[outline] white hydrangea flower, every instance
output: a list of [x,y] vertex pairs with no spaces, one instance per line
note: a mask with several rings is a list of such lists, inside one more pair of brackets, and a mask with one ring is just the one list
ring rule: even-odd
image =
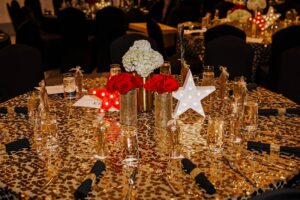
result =
[[251,16],[252,16],[251,13],[246,10],[242,9],[237,9],[235,10],[231,13],[228,15],[228,17],[230,20],[231,21],[237,21],[241,23],[246,23]]
[[266,8],[266,0],[248,0],[247,3],[247,8],[251,10],[257,11],[257,10]]
[[126,71],[131,71],[129,72],[135,71],[142,77],[146,77],[156,69],[162,65],[164,61],[162,55],[158,52],[154,50],[151,48],[151,44],[146,40],[139,40],[134,42],[134,44],[126,53],[122,58],[122,62],[124,67],[125,67]]

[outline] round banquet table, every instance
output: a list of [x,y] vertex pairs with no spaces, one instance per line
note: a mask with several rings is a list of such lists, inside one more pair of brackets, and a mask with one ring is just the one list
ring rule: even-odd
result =
[[[182,154],[196,164],[214,185],[217,192],[212,196],[205,194],[203,190],[199,189],[191,176],[183,172],[180,159],[169,159],[165,131],[154,128],[154,116],[152,112],[138,114],[138,142],[140,157],[133,194],[136,199],[246,199],[265,191],[283,187],[299,173],[300,165],[300,159],[294,156],[280,155],[274,151],[269,154],[249,151],[241,145],[235,145],[230,142],[228,129],[225,134],[223,155],[225,155],[237,165],[244,175],[251,179],[254,184],[249,184],[245,179],[209,153],[205,145],[206,131],[206,123],[200,123],[202,117],[190,110],[180,117],[181,125],[181,134]],[[94,148],[96,144],[93,123],[96,113],[95,109],[77,107],[71,106],[75,101],[66,100],[60,95],[50,95],[50,112],[56,115],[58,126],[59,147],[54,151],[43,154],[35,143],[32,125],[26,115],[17,115],[13,116],[1,114],[0,119],[0,199],[7,197],[30,199],[74,199],[74,193],[89,172],[96,161]],[[120,128],[118,124],[118,112],[107,112],[106,119],[110,124],[108,145],[109,153],[107,158],[103,160],[106,166],[106,171],[98,184],[94,185],[88,199],[124,199],[128,188],[128,180],[132,169],[122,165],[122,153],[120,141]],[[255,140],[273,144],[289,146],[299,146],[300,140],[299,131],[300,117],[296,115],[280,115],[267,117],[259,116],[259,123]],[[282,96],[259,87],[248,95],[256,97],[260,108],[296,107],[296,104]],[[3,147],[7,143],[24,137],[29,138],[32,149],[20,151],[8,155]],[[10,106],[26,106],[30,92],[0,104],[1,107]],[[180,192],[179,196],[174,196],[170,189],[160,176],[158,172],[165,171],[170,176],[170,180],[175,188]],[[47,161],[46,157],[52,155],[52,165]]]
[[0,49],[1,49],[11,44],[10,36],[6,33],[0,30]]

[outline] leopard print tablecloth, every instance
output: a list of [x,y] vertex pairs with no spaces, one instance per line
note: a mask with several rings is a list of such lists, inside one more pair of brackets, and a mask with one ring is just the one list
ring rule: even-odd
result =
[[[299,173],[300,159],[288,156],[281,156],[276,153],[266,154],[247,151],[242,145],[233,144],[230,139],[230,132],[226,131],[223,154],[233,161],[240,169],[254,184],[250,184],[242,177],[221,162],[217,156],[210,154],[206,147],[206,124],[202,117],[193,111],[188,111],[180,117],[182,132],[181,139],[183,156],[188,157],[202,170],[215,186],[217,191],[216,195],[210,197],[197,187],[193,179],[182,171],[179,159],[169,159],[166,133],[162,130],[154,128],[154,116],[152,112],[138,114],[138,144],[141,158],[133,191],[133,199],[247,199],[254,195],[269,190],[282,187],[290,180]],[[38,146],[34,140],[33,127],[27,116],[21,115],[12,116],[1,114],[0,120],[0,199],[74,199],[74,192],[89,172],[96,160],[94,157],[96,142],[93,124],[96,113],[93,109],[73,107],[74,101],[68,101],[59,96],[50,96],[50,103],[51,113],[57,114],[59,147],[51,151],[44,146]],[[132,168],[124,166],[122,162],[123,157],[119,133],[118,118],[118,112],[109,112],[105,118],[111,124],[108,145],[108,157],[104,160],[107,169],[100,182],[94,185],[88,199],[124,199],[128,186],[128,181]],[[282,116],[260,117],[256,140],[279,145],[299,146],[300,142],[299,130],[300,126],[300,116]],[[258,99],[259,107],[268,108],[295,107],[297,105],[284,97],[259,87],[249,95]],[[5,151],[4,144],[24,137],[29,138],[32,148],[8,155]],[[29,93],[17,97],[1,104],[0,106],[26,106]],[[161,172],[168,174],[173,185],[180,192],[180,196],[174,196],[168,186],[160,176]]]

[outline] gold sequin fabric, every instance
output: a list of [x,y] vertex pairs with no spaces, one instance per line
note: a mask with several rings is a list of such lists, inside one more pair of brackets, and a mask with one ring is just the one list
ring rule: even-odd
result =
[[[154,128],[154,116],[152,112],[138,114],[138,142],[140,157],[140,161],[132,194],[133,199],[151,199],[156,200],[163,199],[247,199],[262,192],[282,187],[288,183],[293,177],[299,173],[300,159],[296,157],[280,155],[274,151],[270,154],[248,151],[244,144],[235,144],[231,142],[229,131],[226,124],[225,136],[222,155],[226,156],[236,166],[242,174],[252,181],[253,185],[221,161],[220,156],[210,153],[206,146],[206,132],[207,124],[203,118],[193,111],[189,110],[180,117],[182,153],[183,156],[189,158],[208,178],[214,185],[217,191],[215,195],[210,196],[197,186],[192,178],[182,170],[180,159],[169,159],[168,136],[166,131]],[[56,115],[58,126],[58,147],[53,151],[40,151],[47,147],[38,147],[35,142],[32,124],[25,115],[12,116],[1,114],[0,119],[0,199],[5,196],[17,199],[74,199],[74,192],[90,171],[96,160],[94,156],[97,143],[93,123],[96,113],[96,109],[82,108],[72,106],[74,101],[66,100],[59,95],[49,96],[51,113]],[[106,170],[99,183],[94,185],[87,199],[124,199],[128,188],[128,183],[132,168],[123,166],[123,151],[118,120],[118,112],[108,112],[105,119],[111,124],[109,131],[107,143],[107,157],[103,160],[106,166]],[[299,146],[300,137],[299,135],[300,117],[295,115],[282,115],[280,116],[259,117],[259,122],[255,140],[278,145],[293,146]],[[250,92],[250,96],[257,98],[259,108],[273,108],[296,107],[296,104],[280,95],[259,87],[254,91]],[[4,144],[25,137],[30,140],[31,150],[23,150],[9,155],[5,152]],[[17,97],[1,104],[0,106],[26,106],[29,93]],[[174,188],[180,192],[179,196],[174,196],[166,182],[161,178],[167,175]],[[211,112],[222,112],[216,108]],[[204,100],[203,104],[205,107],[208,102]]]

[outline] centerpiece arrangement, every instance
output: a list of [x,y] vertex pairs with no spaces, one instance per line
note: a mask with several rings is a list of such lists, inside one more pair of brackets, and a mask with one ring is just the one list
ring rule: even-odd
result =
[[108,80],[106,88],[108,92],[112,94],[116,91],[120,93],[120,122],[122,125],[135,126],[137,125],[137,90],[135,90],[143,86],[142,79],[138,76],[136,76],[131,73],[120,73],[120,74],[113,76]]
[[145,83],[144,88],[148,91],[154,92],[155,96],[155,126],[159,128],[166,128],[167,126],[168,121],[172,118],[172,92],[173,92],[179,89],[179,84],[177,80],[171,75],[166,75],[158,74],[160,75],[156,75],[151,78]]
[[[145,83],[149,79],[150,75],[155,69],[160,67],[164,63],[163,57],[160,53],[152,49],[150,43],[146,40],[139,40],[134,42],[133,46],[129,49],[123,57],[122,60],[123,65],[126,71],[133,72],[142,77],[142,82]],[[153,97],[151,93],[146,91],[143,87],[138,90],[138,110],[142,112],[148,111],[152,108],[153,102]]]

